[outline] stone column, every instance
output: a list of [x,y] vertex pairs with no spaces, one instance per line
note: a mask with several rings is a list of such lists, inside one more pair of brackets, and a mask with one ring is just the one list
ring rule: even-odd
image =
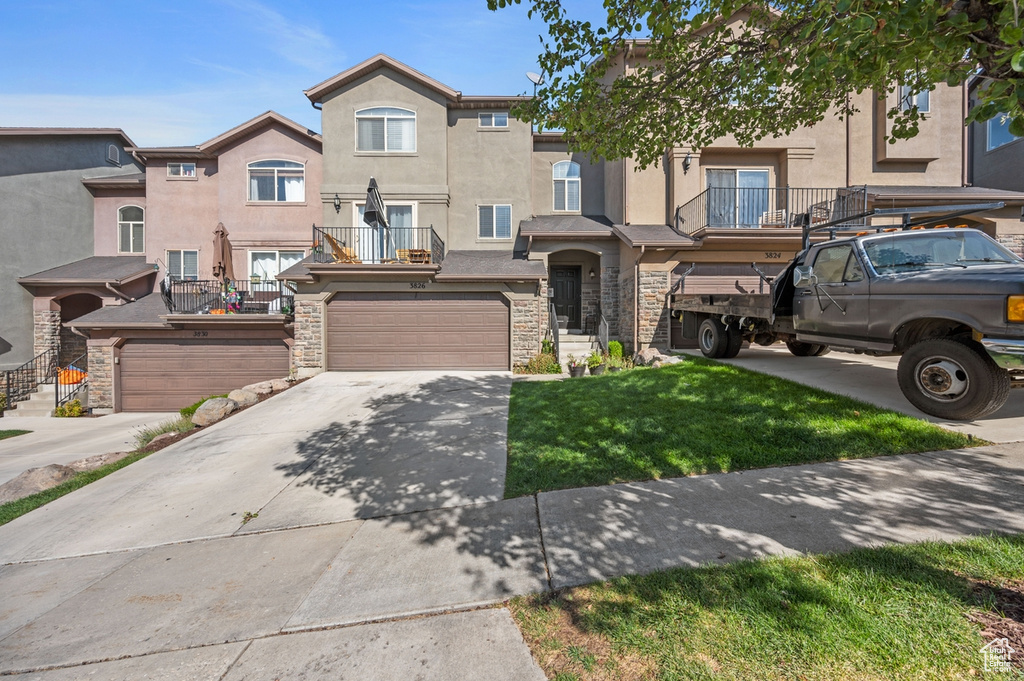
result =
[[634,313],[634,279],[630,270],[625,278],[620,279],[619,290],[620,300],[619,335],[627,354],[634,354],[638,349],[633,347]]
[[619,279],[620,275],[620,268],[615,265],[601,268],[601,310],[609,326],[609,338],[614,340],[620,337],[619,321],[621,308]]
[[114,349],[106,339],[96,342],[88,342],[87,370],[88,374],[88,407],[92,409],[94,413],[109,413],[114,409],[113,392],[113,355]]
[[997,241],[1009,250],[1022,257],[1024,257],[1024,234],[1006,234],[997,237]]
[[34,310],[33,315],[34,331],[33,356],[37,356],[49,349],[59,347],[61,335],[61,314],[59,310]]
[[325,371],[325,366],[323,352],[323,328],[324,306],[322,302],[317,300],[297,300],[295,306],[294,322],[295,336],[294,343],[292,347],[292,366],[297,375],[301,377],[310,376]]
[[669,311],[666,304],[666,298],[669,289],[670,271],[645,271],[641,270],[639,274],[639,288],[640,292],[639,307],[639,328],[638,341],[642,349],[651,346],[666,349],[669,344]]
[[514,365],[525,365],[532,357],[540,352],[542,305],[547,299],[536,296],[531,298],[515,298],[511,300],[512,332],[512,361]]

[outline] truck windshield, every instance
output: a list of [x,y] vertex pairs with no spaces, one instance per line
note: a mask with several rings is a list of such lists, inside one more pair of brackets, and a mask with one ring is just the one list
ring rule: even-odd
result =
[[865,253],[877,273],[885,274],[932,267],[965,267],[996,263],[1014,263],[1021,262],[1020,258],[977,230],[961,229],[956,230],[904,232],[863,240]]

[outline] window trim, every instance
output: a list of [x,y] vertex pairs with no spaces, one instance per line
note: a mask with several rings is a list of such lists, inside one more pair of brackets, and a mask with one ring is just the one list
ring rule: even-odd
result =
[[[146,207],[135,204],[126,204],[117,208],[117,224],[118,228],[117,237],[117,253],[145,254],[146,230],[145,223]],[[122,225],[134,225],[137,224],[142,224],[142,242],[140,250],[134,250],[134,231],[129,226],[129,232],[130,236],[129,241],[129,245],[132,250],[126,251],[121,250],[121,233]],[[141,222],[122,220],[122,211],[127,208],[139,208],[142,212],[142,218]]]
[[992,139],[992,123],[998,120],[1005,115],[1002,111],[995,116],[985,122],[985,149],[987,153],[1004,147],[1014,143],[1024,138],[1022,137],[1013,136],[1012,133],[1006,132],[1013,137],[1009,141],[993,146],[991,141]]
[[[258,159],[246,163],[245,190],[247,204],[267,206],[274,205],[306,205],[305,178],[306,162],[280,157]],[[276,200],[265,200],[253,199],[251,195],[251,173],[254,164],[268,162],[294,163],[301,166],[302,176],[303,198],[298,201]],[[275,198],[278,190],[277,183],[277,170],[295,170],[294,168],[276,167],[256,168],[256,170],[274,170],[274,182]]]
[[[196,180],[198,176],[198,168],[196,162],[175,162],[167,164],[167,176],[169,179],[182,180]],[[191,166],[192,174],[185,174],[185,166]],[[171,170],[172,166],[177,166],[180,171],[177,173],[172,173]]]
[[[898,106],[901,113],[907,112],[916,106],[919,114],[931,114],[931,94],[932,90],[927,89],[914,92],[910,91],[910,86],[901,84],[897,87]],[[926,95],[928,100],[928,105],[924,108],[919,107],[919,99],[922,95]]]
[[[414,110],[402,106],[388,105],[379,105],[359,109],[354,112],[354,147],[357,154],[377,155],[382,154],[391,155],[414,154],[418,153],[418,113]],[[412,149],[388,150],[388,122],[389,114],[373,115],[366,113],[378,109],[393,109],[406,112],[410,115],[392,115],[397,120],[413,120],[413,140]],[[359,119],[378,119],[384,121],[384,150],[359,149]]]
[[[515,237],[515,233],[513,228],[512,203],[476,203],[477,229],[476,237],[478,241],[488,242],[501,241],[512,241]],[[497,236],[496,213],[497,208],[506,206],[509,208],[509,237]],[[496,235],[489,237],[481,235],[480,209],[483,207],[492,207],[492,233]]]
[[[563,160],[552,164],[551,170],[552,192],[552,213],[577,214],[582,214],[582,165],[571,160]],[[566,205],[568,205],[568,192],[567,188],[570,181],[575,182],[579,188],[577,194],[579,202],[579,207],[575,209],[565,208],[561,209],[557,208],[556,201],[557,194],[554,188],[556,182],[566,182]],[[571,164],[577,167],[579,173],[578,177],[554,178],[555,168],[563,164]]]
[[[306,257],[307,253],[305,249],[301,248],[267,248],[252,248],[247,250],[247,257],[246,270],[248,274],[248,279],[251,281],[254,275],[253,268],[253,254],[258,253],[274,253],[276,256],[276,265],[278,269],[278,275],[283,271],[281,264],[281,252],[298,253],[302,254],[299,260]],[[263,274],[260,273],[261,281],[276,281],[273,277],[266,279],[263,278]]]
[[[485,130],[501,130],[508,129],[509,125],[509,117],[508,112],[500,111],[494,112],[484,112],[478,113],[478,128]],[[495,122],[495,116],[505,116],[505,122],[502,126]],[[482,121],[485,116],[489,116],[491,120],[491,124],[486,124]]]
[[[173,281],[197,281],[199,278],[200,267],[199,262],[199,249],[195,248],[171,248],[165,250],[165,262],[167,273],[167,277]],[[194,278],[188,278],[184,273],[184,269],[185,259],[184,254],[187,252],[194,252],[196,255],[196,274]],[[169,265],[171,252],[176,252],[181,254],[181,262],[182,272],[180,276],[176,277],[171,272]]]
[[[386,208],[404,206],[410,206],[412,209],[412,228],[418,227],[418,201],[402,201],[390,202],[385,202]],[[353,228],[370,228],[371,226],[363,222],[359,213],[359,207],[365,207],[365,200],[352,201],[352,220]]]

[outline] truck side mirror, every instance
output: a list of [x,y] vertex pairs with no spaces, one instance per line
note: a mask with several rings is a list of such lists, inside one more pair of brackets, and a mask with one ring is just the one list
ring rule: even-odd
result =
[[811,286],[815,278],[814,275],[812,266],[799,266],[794,268],[793,277],[793,283],[795,288],[803,288]]

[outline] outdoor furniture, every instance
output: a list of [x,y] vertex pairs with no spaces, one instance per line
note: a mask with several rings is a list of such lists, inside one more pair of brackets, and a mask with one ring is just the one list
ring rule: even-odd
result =
[[408,252],[409,262],[415,264],[430,264],[430,252],[424,249],[409,249]]
[[762,214],[760,221],[760,227],[765,228],[783,228],[787,227],[787,212],[785,208],[772,211],[767,211]]
[[331,248],[335,262],[350,263],[357,264],[361,262],[356,253],[353,249],[343,246],[336,241],[333,237],[324,232],[323,236]]

